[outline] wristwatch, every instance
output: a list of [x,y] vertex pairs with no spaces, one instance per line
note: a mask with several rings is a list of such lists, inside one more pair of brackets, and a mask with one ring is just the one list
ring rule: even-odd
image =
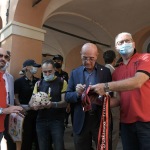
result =
[[0,115],[3,114],[3,108],[0,108]]
[[104,90],[105,92],[109,92],[110,91],[108,83],[104,83],[105,85],[104,86]]

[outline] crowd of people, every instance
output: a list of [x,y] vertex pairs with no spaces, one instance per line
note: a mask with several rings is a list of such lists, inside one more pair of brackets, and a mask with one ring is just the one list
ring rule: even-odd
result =
[[[91,96],[97,96],[98,101],[102,101],[101,97],[109,93],[110,93],[110,103],[112,118],[112,142],[108,150],[116,150],[120,133],[124,150],[146,150],[150,149],[150,110],[149,112],[150,103],[148,99],[150,88],[150,83],[149,79],[150,75],[150,69],[149,65],[150,61],[150,54],[146,53],[142,54],[137,53],[135,47],[135,43],[130,33],[122,32],[115,37],[115,44],[116,52],[112,50],[108,50],[103,53],[103,58],[106,65],[100,65],[97,61],[99,55],[97,46],[92,43],[85,43],[82,47],[80,52],[82,65],[72,70],[69,77],[67,72],[62,70],[63,58],[61,55],[56,55],[51,59],[46,60],[41,64],[37,64],[34,60],[30,59],[23,62],[21,73],[22,76],[14,81],[13,77],[7,71],[7,69],[11,56],[10,52],[2,48],[0,48],[0,121],[0,142],[3,136],[4,136],[7,142],[7,150],[16,150],[16,145],[12,140],[8,132],[8,124],[9,114],[14,113],[21,113],[25,116],[24,120],[21,146],[21,150],[65,150],[64,138],[65,128],[68,124],[68,117],[71,112],[72,119],[74,146],[75,150],[92,150],[97,146],[99,141],[98,137],[103,106],[103,102],[96,102],[91,101],[89,106],[85,108],[83,102],[83,98],[88,88],[91,92]],[[35,95],[40,93],[46,93],[49,100],[45,105],[34,103]],[[40,79],[35,77],[36,72],[40,66],[43,74]],[[117,66],[116,65],[116,53],[119,53],[121,57]],[[93,141],[95,145],[93,148]]]

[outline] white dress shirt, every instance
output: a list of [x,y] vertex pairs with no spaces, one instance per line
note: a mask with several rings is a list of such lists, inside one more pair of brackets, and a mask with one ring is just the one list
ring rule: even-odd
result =
[[3,76],[3,78],[5,81],[6,90],[7,94],[7,104],[12,105],[14,105],[14,80],[13,76],[6,71]]

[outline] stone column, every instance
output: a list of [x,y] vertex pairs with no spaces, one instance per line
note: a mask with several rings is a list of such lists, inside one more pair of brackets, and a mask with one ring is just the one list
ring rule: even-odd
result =
[[[1,47],[5,48],[6,50],[10,50],[11,52],[11,57],[10,66],[8,69],[12,75],[16,78],[20,77],[19,76],[19,72],[22,68],[22,63],[27,59],[34,59],[37,63],[41,63],[42,59],[42,44],[44,40],[44,34],[46,33],[45,30],[35,27],[24,24],[19,22],[13,21],[5,26],[1,31],[1,35],[0,39],[1,43]],[[40,76],[40,69],[37,74],[39,78]]]

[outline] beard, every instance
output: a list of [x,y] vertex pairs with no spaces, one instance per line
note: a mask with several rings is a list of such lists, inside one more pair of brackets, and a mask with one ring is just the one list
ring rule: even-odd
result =
[[1,59],[0,60],[0,69],[4,67],[6,65],[6,61],[5,61]]

